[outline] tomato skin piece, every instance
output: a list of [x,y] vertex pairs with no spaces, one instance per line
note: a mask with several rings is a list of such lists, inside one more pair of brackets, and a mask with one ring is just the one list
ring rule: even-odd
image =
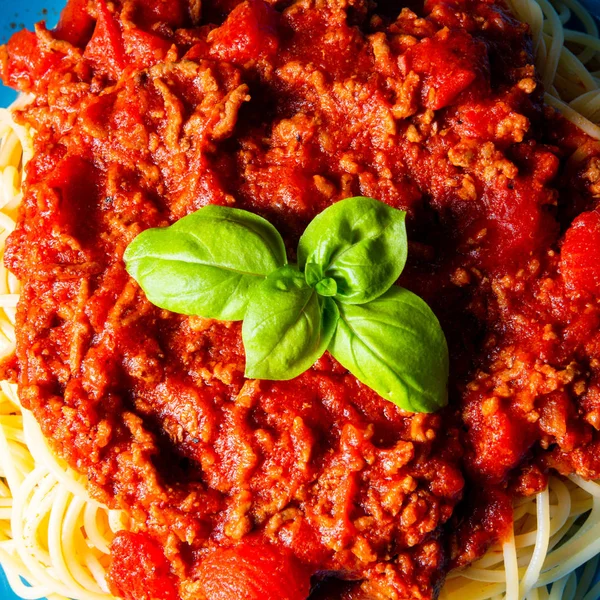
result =
[[192,46],[185,55],[184,58],[188,60],[199,61],[210,57],[210,48],[209,44],[205,41],[200,41]]
[[93,66],[96,72],[107,76],[113,80],[118,80],[125,66],[125,55],[122,37],[118,22],[108,8],[105,0],[97,0],[98,18],[93,35],[84,52],[84,56]]
[[111,545],[111,557],[112,561],[109,570],[109,582],[114,593],[125,600],[178,600],[179,596],[176,585],[175,577],[171,574],[169,562],[166,558],[160,545],[146,534],[126,532],[119,532]]
[[54,32],[57,38],[68,42],[75,46],[83,48],[89,41],[92,35],[94,29],[95,21],[87,11],[88,0],[68,0],[66,5],[61,14],[59,22]]
[[487,58],[485,46],[475,40],[466,32],[458,30],[447,32],[443,31],[435,36],[427,38],[408,49],[398,62],[405,76],[412,70],[423,77],[422,94],[422,103],[428,108],[437,110],[457,102],[462,93],[471,88],[487,87],[485,77]]
[[278,46],[277,21],[278,13],[262,0],[247,0],[240,4],[231,12],[222,26],[212,31],[208,38],[212,45],[212,53],[216,58],[238,64],[242,64],[262,56],[272,56],[277,52]]
[[581,289],[596,295],[600,294],[600,214],[594,211],[583,213],[575,219],[566,233],[561,252],[561,271],[567,285],[571,289]]
[[261,541],[245,541],[236,547],[216,549],[201,562],[198,571],[198,577],[202,591],[208,600],[306,600],[310,591],[310,574],[302,568],[290,552]]

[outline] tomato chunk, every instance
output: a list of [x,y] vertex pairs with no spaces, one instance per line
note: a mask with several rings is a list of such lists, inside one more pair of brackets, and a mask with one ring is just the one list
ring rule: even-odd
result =
[[22,30],[12,36],[7,45],[7,62],[0,61],[0,78],[6,85],[25,92],[32,91],[48,71],[59,62],[61,56],[55,53],[42,51],[39,46],[37,36],[30,31]]
[[306,600],[310,590],[310,578],[308,573],[298,565],[295,558],[287,551],[263,542],[245,542],[235,547],[216,550],[201,562],[199,569],[199,581],[207,600]]
[[209,38],[213,44],[212,51],[219,59],[242,64],[254,58],[276,54],[278,46],[277,25],[277,12],[262,0],[247,0],[238,6],[232,11],[223,25],[212,32]]
[[147,535],[127,532],[120,532],[116,537],[111,546],[111,556],[112,560],[109,572],[109,582],[115,594],[126,600],[178,600],[179,596],[174,577],[171,573],[169,564],[160,545]]
[[91,62],[97,72],[106,75],[114,80],[118,79],[125,66],[125,56],[122,38],[118,22],[108,8],[105,0],[98,0],[98,18],[92,38],[86,48],[84,57]]
[[483,74],[488,60],[484,44],[476,42],[467,32],[442,30],[435,37],[427,38],[407,50],[398,63],[405,74],[412,71],[422,76],[422,100],[426,107],[435,110],[445,107],[455,102],[461,93],[472,87],[484,87],[487,83]]
[[575,219],[565,235],[561,256],[561,270],[567,286],[573,289],[582,289],[595,295],[600,294],[600,215],[597,211],[584,212]]
[[84,47],[90,39],[94,29],[95,21],[87,11],[88,0],[69,0],[63,10],[58,24],[55,30],[55,34],[57,38],[67,41],[75,46]]
[[185,24],[187,13],[187,7],[188,3],[181,0],[136,0],[136,7],[141,17],[141,22],[146,26],[150,26],[159,23],[164,23],[174,28],[181,27]]

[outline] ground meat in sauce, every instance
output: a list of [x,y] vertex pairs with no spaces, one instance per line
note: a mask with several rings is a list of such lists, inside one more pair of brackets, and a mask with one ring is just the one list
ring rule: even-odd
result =
[[[312,584],[318,598],[433,598],[447,569],[474,559],[504,534],[511,521],[510,497],[542,489],[549,468],[600,478],[600,310],[600,217],[595,209],[600,193],[600,148],[542,105],[542,87],[533,68],[528,28],[515,20],[499,0],[453,0],[369,3],[365,0],[238,1],[70,0],[56,31],[18,32],[0,52],[0,74],[5,82],[35,97],[17,118],[37,131],[17,230],[8,240],[5,262],[24,285],[18,312],[17,364],[20,395],[60,454],[88,478],[95,497],[132,513],[133,527],[113,543],[112,590],[129,600],[305,598]],[[371,196],[408,212],[409,261],[400,283],[426,298],[443,323],[451,351],[450,406],[434,415],[407,414],[362,385],[327,354],[307,372],[291,382],[245,381],[240,325],[178,315],[153,307],[124,269],[122,251],[142,229],[167,225],[209,203],[252,210],[271,220],[284,235],[290,256],[305,225],[332,202],[354,195]]]

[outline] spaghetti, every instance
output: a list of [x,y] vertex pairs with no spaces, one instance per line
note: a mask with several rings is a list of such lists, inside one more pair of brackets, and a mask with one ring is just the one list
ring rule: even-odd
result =
[[[98,600],[111,598],[105,579],[109,556],[109,547],[115,533],[126,526],[126,517],[123,512],[109,510],[91,499],[80,476],[52,454],[33,416],[20,407],[14,383],[0,382],[0,560],[16,593],[24,598]],[[539,600],[594,600],[600,593],[600,585],[590,587],[600,559],[600,485],[573,475],[566,480],[552,476],[547,490],[516,503],[514,510],[514,529],[509,539],[463,571],[450,574],[441,593],[442,600],[484,600],[497,598]],[[538,70],[547,90],[546,101],[591,137],[600,141],[600,69],[600,42],[596,23],[576,0],[562,0],[554,5],[547,0],[511,0],[515,14],[531,26]],[[33,154],[31,132],[13,122],[8,111],[0,111],[0,247],[15,225],[14,218],[20,200],[23,168]],[[19,291],[19,283],[0,262],[0,354],[13,352],[15,312]],[[583,33],[564,27],[575,14],[585,29]],[[588,561],[578,579],[573,572]]]
[[[600,72],[590,70],[596,68],[597,55],[600,51],[600,43],[598,26],[591,15],[575,0],[561,0],[555,4],[557,8],[547,0],[511,0],[510,4],[515,14],[531,27],[536,58],[536,66],[546,89],[545,100],[591,137],[600,141]],[[584,33],[564,27],[573,14],[577,17],[585,29]],[[579,49],[577,54],[568,48],[572,45]]]

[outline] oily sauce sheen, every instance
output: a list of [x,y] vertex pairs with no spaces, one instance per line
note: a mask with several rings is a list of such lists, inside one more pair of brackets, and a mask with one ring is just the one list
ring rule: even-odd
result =
[[[37,131],[17,230],[9,238],[4,261],[24,285],[18,310],[16,355],[3,368],[18,380],[23,405],[32,410],[55,449],[86,477],[96,499],[131,512],[132,531],[119,534],[112,546],[111,588],[125,600],[303,600],[308,597],[353,600],[370,598],[431,599],[449,568],[466,564],[504,536],[511,523],[511,498],[543,490],[549,469],[600,478],[600,215],[594,210],[600,194],[599,146],[542,105],[542,88],[533,68],[529,31],[494,0],[384,1],[378,6],[366,0],[179,0],[69,0],[56,31],[18,32],[0,52],[0,74],[6,83],[34,97],[16,117]],[[337,200],[358,195],[370,196],[408,212],[409,260],[400,282],[430,303],[444,327],[451,353],[450,407],[431,415],[406,413],[365,387],[327,354],[305,373],[291,382],[245,381],[240,325],[178,315],[154,307],[124,269],[123,250],[144,228],[166,226],[209,203],[251,210],[269,219],[284,234],[290,260],[300,234],[313,217]]]

